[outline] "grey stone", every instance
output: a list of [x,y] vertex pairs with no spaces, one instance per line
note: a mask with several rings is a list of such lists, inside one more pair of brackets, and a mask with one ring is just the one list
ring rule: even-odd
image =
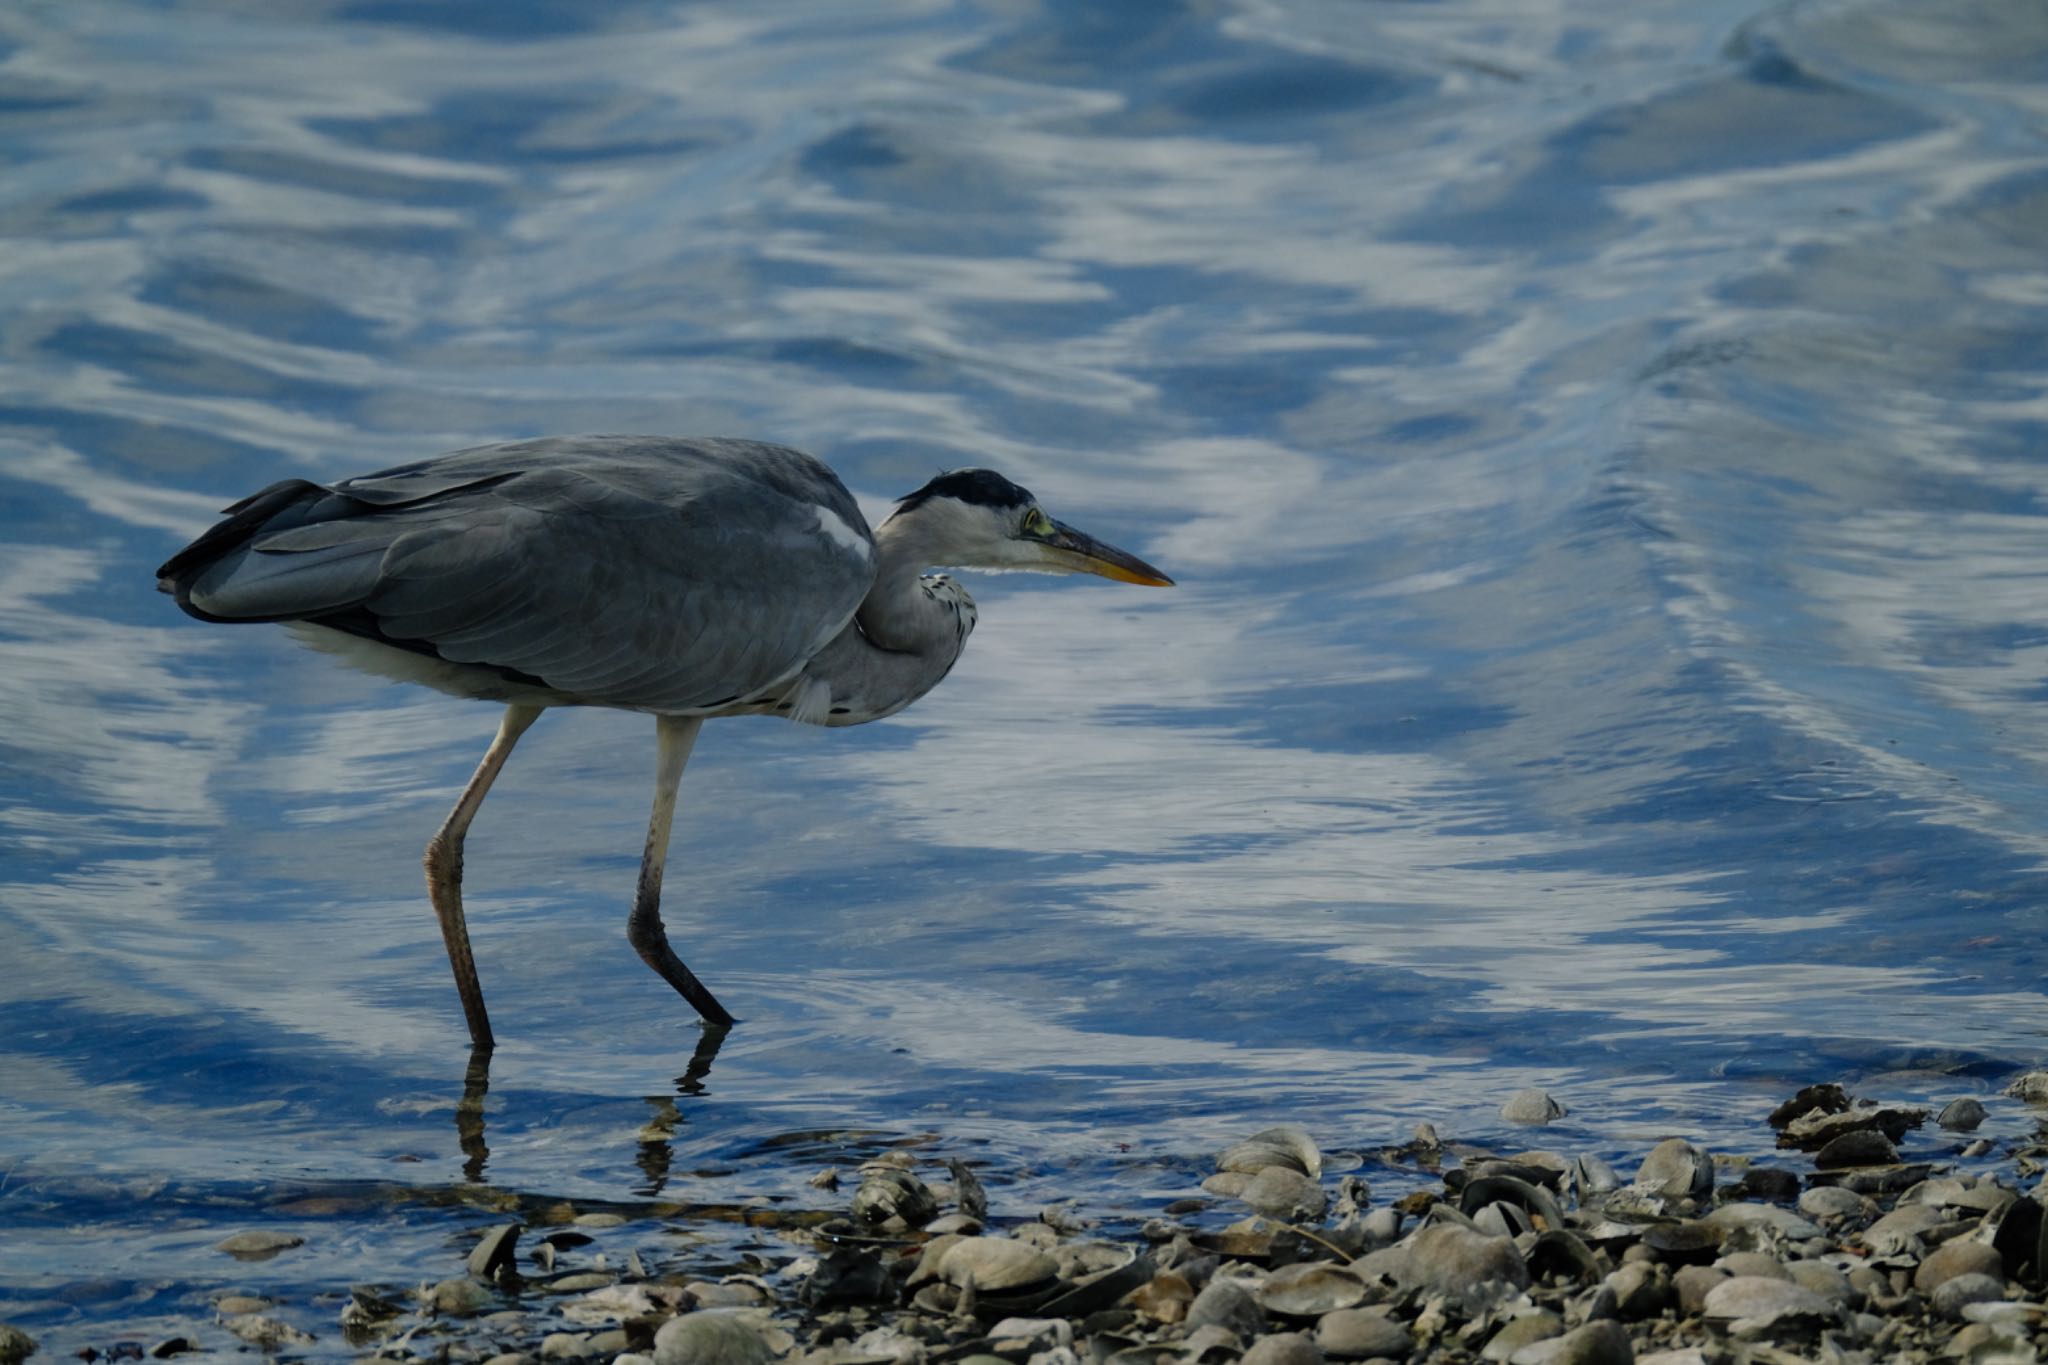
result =
[[1403,1359],[1414,1350],[1414,1340],[1407,1326],[1383,1313],[1363,1308],[1344,1308],[1324,1315],[1316,1324],[1315,1339],[1326,1355],[1342,1359]]
[[1617,1322],[1603,1320],[1590,1322],[1571,1332],[1524,1347],[1509,1357],[1509,1365],[1633,1365],[1635,1355],[1628,1336]]
[[1311,1221],[1321,1217],[1327,1206],[1327,1196],[1315,1179],[1285,1166],[1276,1165],[1264,1168],[1252,1175],[1236,1196],[1261,1214],[1285,1221]]
[[1681,1311],[1689,1316],[1703,1312],[1706,1297],[1715,1287],[1731,1278],[1727,1272],[1715,1267],[1694,1265],[1680,1268],[1673,1275],[1673,1286],[1677,1294]]
[[1015,1239],[991,1237],[963,1237],[945,1251],[937,1266],[938,1277],[961,1288],[973,1288],[979,1291],[1005,1291],[1043,1283],[1053,1278],[1057,1271],[1057,1262],[1047,1252]]
[[427,1311],[448,1316],[465,1316],[475,1314],[491,1304],[493,1300],[490,1291],[480,1283],[465,1276],[447,1279],[422,1290],[420,1296]]
[[1565,1326],[1558,1314],[1547,1309],[1535,1308],[1518,1313],[1501,1326],[1482,1348],[1481,1355],[1484,1360],[1505,1363],[1526,1346],[1561,1336]]
[[1547,1092],[1539,1088],[1527,1088],[1514,1093],[1500,1108],[1500,1116],[1508,1122],[1536,1126],[1542,1125],[1564,1116],[1569,1111]]
[[2004,1095],[2030,1103],[2048,1102],[2048,1070],[2031,1070],[2013,1080],[2004,1090]]
[[1186,1323],[1189,1330],[1211,1325],[1221,1326],[1247,1339],[1258,1335],[1264,1326],[1264,1316],[1252,1291],[1245,1282],[1218,1275],[1204,1287],[1188,1308]]
[[1707,1154],[1684,1139],[1674,1137],[1661,1142],[1647,1155],[1638,1172],[1635,1185],[1644,1191],[1666,1198],[1697,1198],[1711,1191],[1713,1183],[1713,1165]]
[[1776,1257],[1760,1252],[1736,1252],[1723,1256],[1715,1263],[1716,1267],[1726,1272],[1730,1277],[1751,1276],[1761,1276],[1789,1281],[1793,1278],[1787,1269]]
[[1822,1228],[1786,1208],[1758,1202],[1739,1202],[1724,1205],[1705,1215],[1700,1221],[1730,1232],[1738,1228],[1765,1228],[1787,1240],[1802,1241],[1822,1234]]
[[1865,1196],[1838,1186],[1819,1186],[1804,1191],[1797,1201],[1799,1211],[1824,1223],[1848,1220],[1863,1221],[1875,1215],[1877,1206]]
[[215,1244],[215,1249],[243,1260],[262,1260],[271,1258],[282,1251],[303,1245],[304,1239],[297,1235],[264,1229],[258,1229],[235,1233]]
[[1984,1105],[1973,1097],[1963,1097],[1949,1102],[1938,1114],[1937,1123],[1944,1130],[1959,1132],[1973,1132],[1989,1114]]
[[1760,1276],[1732,1277],[1709,1291],[1702,1306],[1705,1317],[1726,1324],[1733,1336],[1751,1337],[1801,1325],[1816,1324],[1833,1319],[1837,1312],[1830,1302],[1790,1281]]
[[1836,1267],[1825,1262],[1810,1259],[1793,1261],[1785,1267],[1793,1282],[1834,1303],[1846,1305],[1858,1298],[1857,1292],[1846,1274]]
[[1970,1272],[1955,1275],[1942,1281],[1930,1294],[1930,1301],[1936,1312],[1948,1317],[1961,1318],[1965,1306],[2002,1299],[2004,1292],[2003,1280],[1985,1274]]
[[1276,1166],[1313,1178],[1321,1174],[1322,1164],[1319,1150],[1307,1131],[1295,1125],[1282,1125],[1262,1131],[1224,1151],[1217,1157],[1218,1171],[1239,1172],[1251,1175]]
[[1357,1306],[1366,1297],[1366,1286],[1360,1278],[1348,1270],[1332,1264],[1311,1262],[1285,1266],[1272,1272],[1256,1292],[1257,1300],[1267,1312],[1293,1318],[1319,1318],[1330,1311]]
[[315,1340],[313,1336],[277,1318],[255,1313],[250,1313],[227,1318],[222,1325],[233,1335],[265,1351],[274,1351],[282,1347],[308,1344]]
[[748,1310],[710,1309],[683,1314],[668,1321],[655,1334],[653,1356],[656,1365],[769,1365],[775,1354],[760,1332],[742,1314]]
[[1871,1128],[1841,1133],[1819,1148],[1814,1156],[1815,1168],[1825,1171],[1898,1164],[1900,1158],[1894,1143],[1882,1132]]
[[1526,1289],[1531,1282],[1525,1261],[1512,1239],[1486,1236],[1456,1224],[1446,1223],[1421,1229],[1407,1241],[1413,1276],[1426,1291],[1442,1294],[1468,1307],[1495,1297],[1502,1291]]
[[1240,1359],[1240,1365],[1324,1365],[1325,1354],[1310,1336],[1291,1332],[1267,1336],[1254,1343]]
[[1930,1293],[1947,1281],[1963,1274],[1980,1274],[2002,1282],[2005,1275],[2002,1256],[1990,1245],[1972,1240],[1958,1239],[1942,1245],[1927,1256],[1916,1270],[1913,1285],[1923,1293]]

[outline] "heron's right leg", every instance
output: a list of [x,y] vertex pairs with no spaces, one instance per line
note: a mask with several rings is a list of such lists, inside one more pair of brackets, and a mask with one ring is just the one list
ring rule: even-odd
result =
[[495,1045],[476,971],[461,900],[464,838],[471,822],[518,739],[541,715],[544,707],[514,704],[507,708],[493,742],[446,820],[426,847],[424,861],[429,892],[441,929],[474,1046],[487,1051]]
[[658,907],[679,781],[703,720],[696,717],[657,716],[657,777],[655,797],[637,890],[628,925],[628,937],[637,953],[701,1014],[707,1023],[721,1030],[736,1021],[670,948]]

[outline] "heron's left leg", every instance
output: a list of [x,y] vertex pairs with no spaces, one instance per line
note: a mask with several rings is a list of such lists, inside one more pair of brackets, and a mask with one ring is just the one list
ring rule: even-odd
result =
[[628,928],[629,940],[642,959],[674,987],[711,1025],[726,1026],[735,1021],[671,949],[659,911],[660,893],[680,778],[703,721],[698,717],[657,716],[658,761],[656,789],[644,857]]

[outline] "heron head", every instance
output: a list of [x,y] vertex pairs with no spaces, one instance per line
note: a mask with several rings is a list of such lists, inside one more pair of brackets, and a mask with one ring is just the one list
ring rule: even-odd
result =
[[886,526],[897,528],[895,533],[915,532],[925,553],[920,556],[927,564],[997,570],[1093,574],[1119,581],[1149,586],[1172,586],[1173,580],[1140,559],[1047,516],[1031,493],[992,470],[963,468],[940,475],[901,500]]

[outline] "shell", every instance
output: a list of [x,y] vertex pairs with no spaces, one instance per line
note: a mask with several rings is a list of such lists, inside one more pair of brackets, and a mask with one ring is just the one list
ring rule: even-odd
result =
[[1273,1166],[1281,1166],[1313,1179],[1320,1176],[1322,1169],[1321,1153],[1306,1130],[1296,1125],[1284,1125],[1264,1130],[1222,1152],[1217,1159],[1218,1171],[1232,1171],[1253,1174]]

